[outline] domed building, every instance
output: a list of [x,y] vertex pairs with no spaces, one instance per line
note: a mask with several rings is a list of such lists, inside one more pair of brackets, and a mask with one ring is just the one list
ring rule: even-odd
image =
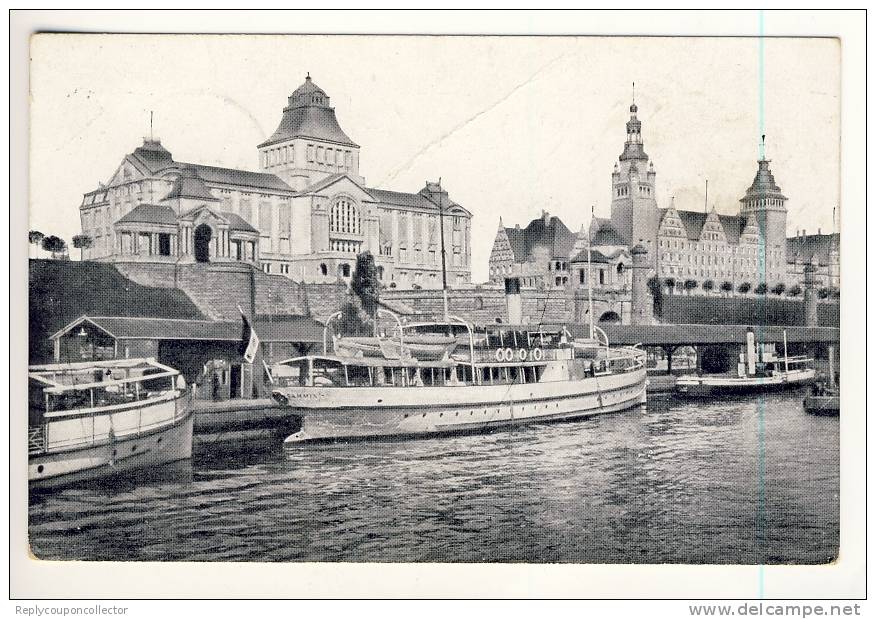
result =
[[289,97],[276,130],[258,146],[259,172],[177,161],[160,140],[150,138],[123,159],[107,183],[85,194],[79,209],[83,233],[93,239],[93,246],[84,251],[84,259],[123,262],[250,262],[268,273],[284,275],[301,282],[330,282],[350,279],[358,253],[369,251],[375,256],[379,275],[388,288],[441,288],[441,243],[439,214],[443,211],[447,277],[449,286],[470,283],[471,263],[470,212],[452,200],[444,188],[429,181],[416,194],[368,187],[359,169],[360,148],[340,126],[329,97],[309,76]]

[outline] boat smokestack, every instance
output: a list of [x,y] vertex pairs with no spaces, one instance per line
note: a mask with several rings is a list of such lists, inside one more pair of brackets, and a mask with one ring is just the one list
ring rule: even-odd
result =
[[507,312],[508,323],[514,325],[522,324],[522,301],[520,293],[520,279],[515,277],[505,278],[505,292]]

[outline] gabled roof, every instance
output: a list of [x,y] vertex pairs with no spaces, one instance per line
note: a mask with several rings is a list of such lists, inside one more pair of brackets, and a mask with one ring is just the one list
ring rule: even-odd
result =
[[144,143],[133,151],[130,156],[131,158],[145,166],[149,172],[154,173],[170,166],[174,163],[171,153],[165,148],[161,144],[160,140],[152,139],[144,139]]
[[[409,207],[436,211],[439,209],[437,196],[434,197],[430,195],[426,188],[417,193],[402,192],[368,187],[364,189],[374,198],[374,201],[392,206]],[[445,198],[444,211],[445,215],[449,213],[454,209],[459,209],[468,215],[471,215],[469,211],[459,204],[447,198],[444,191]]]
[[532,220],[525,229],[513,228],[505,228],[509,239],[516,263],[524,262],[531,256],[533,249],[537,246],[546,246],[550,248],[551,257],[570,257],[575,241],[574,235],[557,216],[549,216],[545,212],[542,217]]
[[130,212],[125,215],[115,222],[116,224],[133,223],[145,223],[174,226],[177,226],[177,215],[171,207],[164,205],[145,204],[145,203],[137,206]]
[[294,193],[291,187],[274,174],[257,172],[192,163],[179,163],[194,168],[202,179],[207,182],[212,183],[235,185],[240,185],[257,189],[264,189]]
[[600,222],[599,227],[593,237],[591,243],[592,246],[605,246],[626,245],[626,242],[621,235],[611,223],[610,220],[604,220]]
[[722,226],[728,243],[733,244],[737,244],[745,228],[747,222],[747,218],[743,216],[738,216],[718,214],[719,219]]
[[211,202],[219,202],[219,199],[214,196],[207,187],[195,167],[188,165],[181,165],[179,174],[175,180],[170,191],[161,201],[183,198],[181,199],[188,199],[201,200]]
[[786,243],[786,258],[788,262],[798,261],[804,263],[811,263],[814,257],[821,265],[829,263],[831,249],[839,250],[840,236],[838,232],[832,234],[825,234],[803,235],[787,238]]
[[693,240],[699,240],[707,217],[707,213],[695,211],[678,210],[676,211],[686,230],[688,239]]
[[361,185],[354,179],[346,173],[336,173],[330,175],[323,179],[306,187],[300,191],[298,195],[304,195],[317,193],[325,189],[342,180],[346,179],[359,189],[371,197],[370,191]]
[[258,234],[258,230],[257,230],[247,222],[239,215],[232,212],[223,211],[221,215],[228,221],[230,230],[243,231]]

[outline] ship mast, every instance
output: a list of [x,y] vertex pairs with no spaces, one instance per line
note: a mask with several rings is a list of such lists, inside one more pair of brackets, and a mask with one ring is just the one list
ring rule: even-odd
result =
[[[588,270],[587,277],[589,328],[589,337],[592,341],[594,337],[594,318],[593,314],[594,310],[593,306],[592,289],[591,248],[591,238],[589,230],[587,236],[587,268]],[[591,228],[595,215],[595,205],[591,205]]]
[[443,305],[444,321],[448,321],[448,297],[447,288],[446,265],[446,257],[444,233],[444,223],[443,194],[441,184],[441,177],[439,177],[438,186],[438,198],[441,250],[442,283]]

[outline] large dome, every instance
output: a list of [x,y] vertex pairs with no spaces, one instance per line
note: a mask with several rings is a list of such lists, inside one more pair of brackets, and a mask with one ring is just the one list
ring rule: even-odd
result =
[[330,99],[326,93],[314,83],[308,74],[304,83],[290,95],[279,126],[275,131],[259,148],[299,137],[308,138],[359,148],[340,127],[336,118],[334,109],[329,106]]

